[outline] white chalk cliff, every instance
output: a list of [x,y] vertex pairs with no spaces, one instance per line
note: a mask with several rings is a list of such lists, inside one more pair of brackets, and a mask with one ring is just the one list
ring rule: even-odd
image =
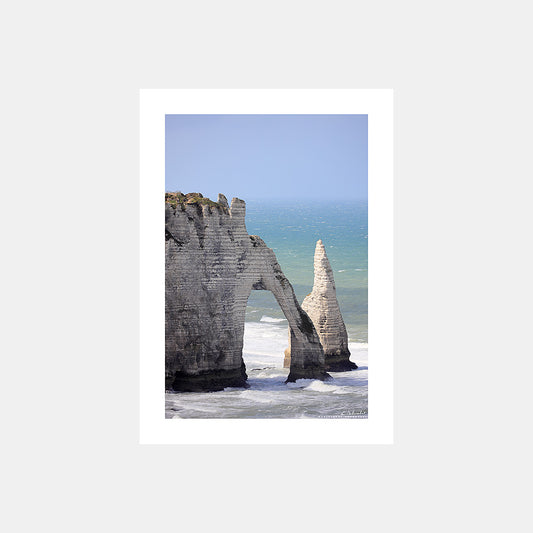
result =
[[[331,371],[344,371],[356,369],[357,365],[349,360],[350,356],[347,333],[336,295],[336,289],[333,274],[322,240],[319,240],[316,245],[314,259],[314,282],[312,292],[306,296],[302,304],[302,308],[311,319],[319,336],[325,354],[326,370]],[[292,343],[290,338],[288,348],[285,352],[284,366],[289,367],[291,363]]]
[[245,202],[234,197],[230,208],[224,195],[219,195],[218,202],[213,202],[197,193],[167,193],[165,201],[166,241],[165,277],[165,358],[167,390],[184,391],[203,391],[245,386],[247,377],[242,356],[245,310],[251,290],[271,290],[289,323],[292,352],[288,382],[303,378],[326,379],[324,351],[312,321],[299,304],[290,283],[284,275],[273,252],[260,237],[248,235],[245,225]]

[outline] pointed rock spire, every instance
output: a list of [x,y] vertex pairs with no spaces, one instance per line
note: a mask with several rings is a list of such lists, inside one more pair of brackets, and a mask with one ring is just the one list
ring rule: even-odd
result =
[[[312,292],[303,300],[302,307],[311,319],[319,336],[325,354],[326,370],[331,371],[344,371],[356,369],[357,365],[349,360],[350,356],[347,333],[336,296],[336,289],[332,270],[321,239],[316,244],[314,259],[314,283]],[[290,346],[285,352],[285,359],[284,366],[290,365]]]
[[227,199],[225,195],[221,193],[219,193],[217,202],[221,205],[226,208],[229,208],[229,205]]
[[313,291],[317,290],[323,293],[330,291],[332,289],[334,293],[336,289],[333,274],[322,240],[319,240],[316,245],[314,259],[314,282]]

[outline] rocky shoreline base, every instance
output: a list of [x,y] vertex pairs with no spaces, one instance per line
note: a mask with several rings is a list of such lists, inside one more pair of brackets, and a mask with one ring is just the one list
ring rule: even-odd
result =
[[248,388],[247,377],[244,361],[239,370],[229,369],[231,370],[217,369],[202,372],[197,374],[193,374],[176,371],[171,379],[167,379],[166,390],[176,392],[194,392],[219,391],[229,387],[236,388]]

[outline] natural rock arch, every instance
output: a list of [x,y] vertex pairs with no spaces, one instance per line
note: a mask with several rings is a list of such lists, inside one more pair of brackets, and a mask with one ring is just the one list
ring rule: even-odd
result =
[[165,205],[166,229],[165,346],[166,388],[178,391],[220,390],[226,387],[245,386],[247,377],[242,354],[246,304],[252,290],[271,290],[289,323],[292,354],[288,382],[303,378],[326,379],[324,352],[313,323],[300,306],[290,283],[283,273],[272,250],[257,236],[248,235],[245,225],[245,202],[234,197],[230,208],[225,197],[219,194],[218,202],[213,202],[199,194],[167,193]]

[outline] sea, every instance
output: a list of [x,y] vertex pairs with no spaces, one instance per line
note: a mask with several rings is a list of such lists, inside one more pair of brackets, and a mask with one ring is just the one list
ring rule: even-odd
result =
[[288,345],[288,323],[274,297],[269,291],[252,291],[247,303],[243,355],[250,388],[227,388],[223,391],[206,393],[166,393],[166,418],[368,418],[368,202],[326,199],[313,201],[246,201],[246,227],[250,235],[259,235],[274,252],[285,275],[291,283],[299,302],[312,290],[314,276],[313,261],[316,242],[322,240],[334,274],[338,302],[347,329],[351,359],[359,368],[348,372],[330,372],[331,379],[326,381],[304,379],[285,384],[289,369],[283,369],[284,350]]

